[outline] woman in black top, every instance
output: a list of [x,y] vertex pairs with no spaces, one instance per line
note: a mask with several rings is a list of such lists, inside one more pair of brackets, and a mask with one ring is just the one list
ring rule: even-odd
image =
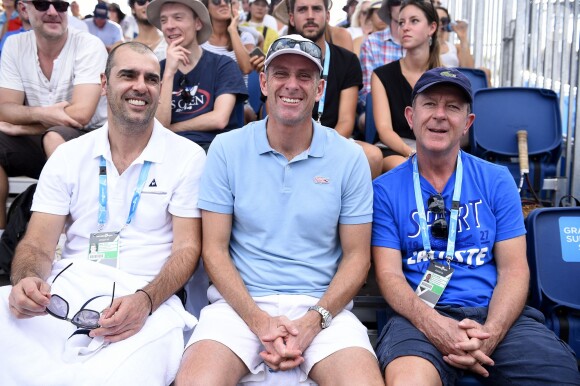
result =
[[408,124],[404,114],[405,107],[412,104],[411,98],[412,90],[416,82],[425,71],[432,68],[439,67],[439,48],[436,35],[438,26],[438,16],[431,2],[411,0],[402,4],[399,15],[399,33],[401,44],[406,51],[405,55],[402,59],[374,69],[371,79],[371,89],[373,105],[374,118],[378,134],[379,146],[383,148],[383,172],[390,170],[403,162],[415,152],[414,136]]

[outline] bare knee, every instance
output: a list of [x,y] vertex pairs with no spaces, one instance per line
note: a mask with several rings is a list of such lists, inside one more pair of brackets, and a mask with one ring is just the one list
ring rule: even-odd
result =
[[404,157],[399,155],[390,155],[392,156],[385,157],[383,161],[382,162],[382,172],[384,173],[392,169],[393,169],[401,164],[406,161],[407,158]]
[[185,352],[175,380],[175,386],[188,385],[225,385],[235,386],[244,375],[249,371],[240,358],[224,345],[218,342],[209,340],[202,340],[191,345]]
[[310,372],[309,376],[320,386],[324,386],[328,385],[337,386],[363,385],[370,386],[384,386],[384,384],[376,358],[370,352],[363,348],[357,347],[350,347],[338,351],[325,358],[316,364]]
[[405,356],[397,358],[390,363],[388,365],[385,370],[385,376],[386,384],[390,386],[407,385],[441,386],[442,384],[439,373],[432,363],[423,358],[412,356]]
[[43,140],[43,148],[48,159],[59,145],[63,144],[65,141],[61,135],[56,132],[52,131],[48,131],[43,137],[42,142]]
[[383,158],[381,150],[377,146],[363,142],[359,142],[363,150],[368,161],[371,172],[371,175],[373,179],[379,176],[382,172],[382,166]]

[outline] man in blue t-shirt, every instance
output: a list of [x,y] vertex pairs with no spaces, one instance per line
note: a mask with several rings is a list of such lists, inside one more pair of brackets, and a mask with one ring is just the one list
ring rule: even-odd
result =
[[161,62],[163,84],[160,98],[161,102],[155,117],[166,127],[198,144],[207,151],[210,144],[217,134],[239,128],[243,123],[243,103],[248,94],[239,66],[229,57],[212,53],[201,48],[201,44],[208,40],[212,32],[210,17],[206,6],[200,0],[155,0],[147,6],[147,15],[149,22],[162,31],[168,45],[166,59]]
[[472,95],[469,80],[456,69],[435,68],[424,73],[413,89],[413,105],[405,109],[405,115],[417,139],[417,154],[403,164],[375,180],[372,246],[379,286],[390,307],[388,321],[378,340],[377,353],[387,384],[453,385],[465,370],[487,378],[490,384],[547,385],[552,383],[580,385],[580,375],[571,349],[544,326],[541,312],[525,306],[528,291],[529,273],[526,257],[525,231],[520,201],[515,182],[507,170],[460,151],[460,141],[476,118],[471,112]]
[[[260,74],[261,91],[267,96],[268,118],[216,137],[211,146],[203,176],[199,204],[202,209],[204,263],[213,283],[207,293],[211,303],[202,310],[199,322],[188,344],[176,382],[182,384],[230,385],[247,382],[294,385],[309,378],[319,384],[384,385],[365,327],[350,311],[353,298],[364,282],[370,265],[370,239],[372,212],[372,188],[369,168],[361,148],[332,129],[320,125],[311,118],[312,108],[322,95],[324,81],[321,77],[321,49],[311,41],[299,35],[289,35],[273,41],[265,61],[265,72]],[[296,376],[291,381],[285,375]]]

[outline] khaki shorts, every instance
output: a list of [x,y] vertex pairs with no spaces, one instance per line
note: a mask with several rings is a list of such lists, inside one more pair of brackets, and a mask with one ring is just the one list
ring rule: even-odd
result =
[[[212,340],[222,343],[233,351],[244,363],[250,371],[240,382],[266,380],[268,369],[259,355],[263,347],[257,336],[251,331],[247,325],[231,307],[223,299],[215,287],[211,286],[207,294],[212,304],[202,309],[199,322],[186,347],[201,340]],[[368,337],[366,328],[349,309],[352,308],[352,301],[344,310],[334,317],[330,327],[321,331],[314,339],[309,347],[303,354],[305,361],[300,366],[300,383],[305,384],[313,383],[307,377],[311,369],[317,362],[342,349],[352,347],[358,347],[366,349],[375,356],[374,351]],[[291,320],[297,319],[305,314],[310,306],[315,305],[319,299],[315,297],[303,295],[270,295],[254,299],[260,308],[273,316],[284,315]]]

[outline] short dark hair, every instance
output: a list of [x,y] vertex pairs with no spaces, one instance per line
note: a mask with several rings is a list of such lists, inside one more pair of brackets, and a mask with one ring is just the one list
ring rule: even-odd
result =
[[386,11],[384,15],[385,17],[385,23],[390,24],[392,20],[392,17],[391,8],[397,6],[401,6],[402,2],[401,0],[386,0],[386,4],[384,3],[386,7]]
[[[287,0],[288,12],[290,13],[294,13],[294,9],[296,1],[297,0]],[[328,11],[330,6],[330,0],[322,0],[326,11]]]
[[127,47],[131,49],[136,52],[143,54],[150,52],[151,54],[155,55],[153,51],[146,45],[138,42],[131,41],[120,44],[113,48],[113,50],[109,53],[106,64],[105,72],[105,76],[108,82],[110,76],[111,70],[115,63],[114,62],[117,50],[122,47]]

